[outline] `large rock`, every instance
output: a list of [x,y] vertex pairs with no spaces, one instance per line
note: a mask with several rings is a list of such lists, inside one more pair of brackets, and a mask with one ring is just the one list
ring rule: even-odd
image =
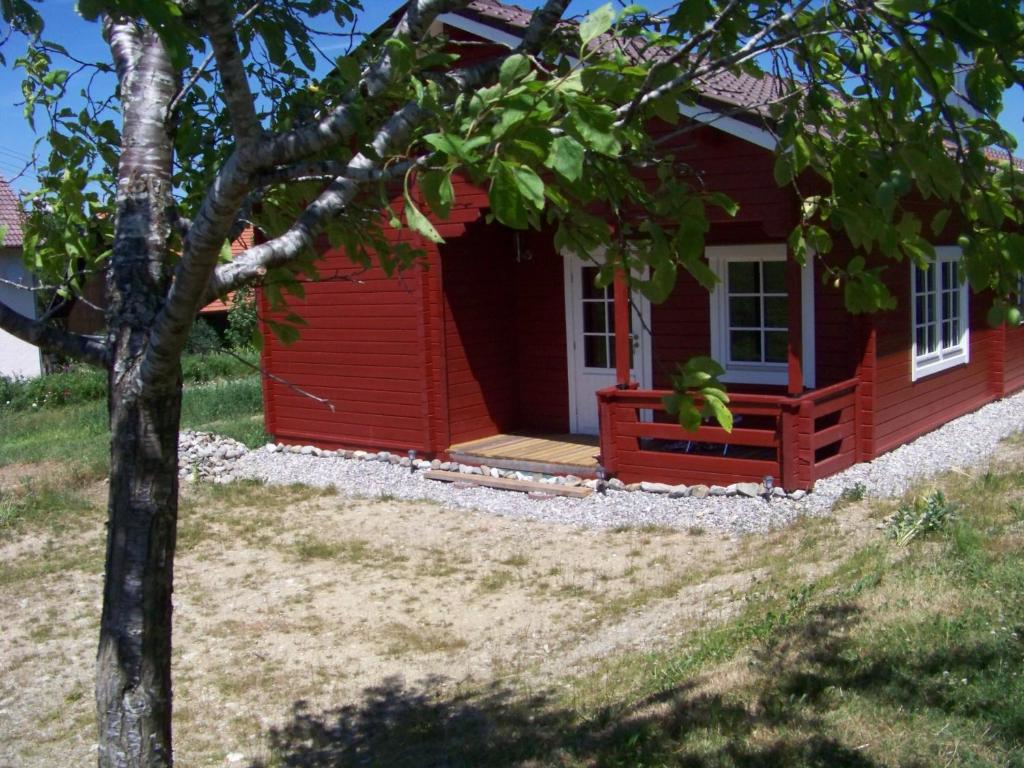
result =
[[735,494],[749,498],[754,498],[759,496],[764,492],[764,488],[758,483],[747,482],[735,484]]
[[669,494],[673,490],[673,486],[663,483],[659,483],[643,481],[640,485],[640,489],[648,493],[661,494]]
[[700,499],[706,498],[709,494],[709,487],[702,484],[698,484],[690,487],[689,490],[689,497]]

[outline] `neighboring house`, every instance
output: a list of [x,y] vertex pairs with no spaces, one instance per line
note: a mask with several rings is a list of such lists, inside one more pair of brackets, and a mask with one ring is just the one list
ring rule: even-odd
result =
[[[7,182],[0,178],[0,229],[6,228],[0,248],[0,301],[26,317],[35,319],[36,313],[34,292],[24,289],[33,286],[33,278],[22,262],[22,212],[20,203]],[[34,377],[40,375],[42,371],[40,351],[36,347],[0,330],[0,377]]]
[[[516,232],[485,221],[487,194],[465,182],[456,185],[457,207],[437,228],[446,241],[438,247],[404,231],[392,235],[422,247],[428,267],[388,277],[377,267],[362,272],[339,250],[327,250],[322,272],[359,279],[311,283],[289,307],[308,321],[299,341],[287,347],[267,333],[262,362],[273,377],[264,377],[266,430],[280,441],[436,456],[499,467],[595,475],[599,468],[627,482],[642,480],[711,485],[772,478],[787,490],[810,488],[816,480],[887,451],[1024,385],[1024,329],[986,326],[987,297],[970,295],[956,280],[955,231],[939,239],[937,267],[924,272],[906,264],[892,264],[885,273],[900,308],[876,315],[851,316],[840,291],[788,256],[786,241],[800,209],[792,189],[779,189],[773,179],[773,138],[755,123],[713,112],[758,99],[765,82],[745,75],[707,88],[705,105],[686,114],[704,123],[675,154],[701,174],[708,188],[725,191],[741,205],[738,216],[713,218],[706,255],[722,281],[711,294],[685,273],[667,302],[653,306],[637,297],[631,324],[624,280],[603,291],[593,287],[594,266],[556,253],[549,232]],[[708,424],[692,435],[670,421],[660,405],[677,362],[709,353],[724,364],[736,426],[731,434]],[[476,0],[467,10],[440,17],[451,34],[504,44],[516,42],[530,13],[488,0]],[[333,410],[301,395],[295,386],[331,400]],[[830,258],[844,264],[851,250],[839,243]]]

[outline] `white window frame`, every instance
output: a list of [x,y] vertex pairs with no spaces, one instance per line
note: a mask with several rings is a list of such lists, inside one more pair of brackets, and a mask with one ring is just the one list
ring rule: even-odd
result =
[[[710,316],[711,355],[727,370],[720,380],[727,383],[786,385],[788,381],[788,363],[766,363],[730,360],[728,300],[728,263],[735,261],[787,261],[788,253],[786,244],[758,244],[734,246],[710,246],[706,248],[706,254],[711,268],[720,279],[711,293]],[[801,270],[801,334],[803,383],[806,388],[815,387],[815,353],[813,255],[809,254],[807,262]]]
[[[911,380],[916,381],[927,376],[968,363],[970,359],[969,309],[968,288],[966,281],[959,281],[959,264],[962,253],[958,246],[941,246],[935,248],[936,258],[924,272],[931,288],[939,295],[936,301],[936,316],[931,322],[939,340],[939,349],[934,352],[919,352],[917,344],[917,328],[919,323],[917,313],[917,275],[920,270],[916,264],[911,264],[910,300],[911,304]],[[948,288],[938,282],[942,280],[941,266],[945,263],[952,263],[958,284],[957,291],[958,310],[961,323],[961,333],[956,343],[946,347],[942,347],[942,326],[945,319],[941,293]]]

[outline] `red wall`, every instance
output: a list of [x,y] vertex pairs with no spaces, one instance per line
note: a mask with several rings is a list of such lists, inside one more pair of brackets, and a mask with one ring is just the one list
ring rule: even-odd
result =
[[565,432],[568,428],[568,392],[562,263],[550,244],[550,235],[543,233],[523,233],[517,234],[499,225],[480,222],[470,225],[465,235],[441,247],[441,255],[448,432],[452,444],[513,430]]
[[552,233],[546,231],[521,235],[525,258],[516,264],[516,314],[518,389],[519,404],[518,423],[521,429],[567,434],[569,427],[568,363],[567,358],[564,292],[564,270],[562,258],[553,248]]
[[1024,326],[1006,329],[1005,378],[1005,393],[1010,393],[1024,386]]
[[480,224],[470,226],[465,236],[450,242],[440,249],[443,280],[448,410],[451,443],[457,443],[513,429],[517,412],[514,259],[511,249],[512,244],[503,229]]
[[[427,405],[422,338],[422,271],[415,267],[397,278],[389,278],[377,266],[364,271],[352,264],[340,251],[327,251],[319,271],[329,280],[305,284],[305,300],[289,299],[289,308],[308,321],[297,342],[286,346],[270,333],[265,333],[264,364],[271,373],[334,404],[335,411],[300,394],[279,381],[265,380],[267,430],[280,440],[334,446],[427,450]],[[264,314],[267,310],[265,296],[260,296]]]
[[875,369],[874,454],[878,455],[936,428],[947,421],[976,409],[998,395],[993,389],[990,367],[997,352],[998,330],[988,327],[985,317],[989,304],[985,297],[971,294],[969,301],[970,335],[969,363],[911,381],[911,351],[910,264],[894,264],[886,271],[886,279],[899,304],[897,310],[876,314],[877,361]]

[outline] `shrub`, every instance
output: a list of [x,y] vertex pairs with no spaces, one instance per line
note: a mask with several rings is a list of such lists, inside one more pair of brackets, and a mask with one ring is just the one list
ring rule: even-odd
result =
[[926,497],[916,497],[911,504],[902,504],[889,522],[888,535],[900,546],[905,546],[915,538],[940,528],[951,518],[955,508],[945,497],[941,491],[936,491]]
[[0,408],[21,410],[44,407],[66,405],[103,399],[106,393],[106,373],[99,370],[83,366],[30,379],[19,378],[11,379],[0,377]]
[[206,354],[219,351],[223,348],[223,342],[215,329],[203,318],[199,317],[194,322],[185,344],[185,353],[190,354]]
[[232,306],[227,315],[228,326],[225,332],[225,339],[229,347],[236,351],[250,350],[254,348],[254,339],[257,332],[257,314],[255,296],[254,292],[248,288],[242,288],[235,292]]

